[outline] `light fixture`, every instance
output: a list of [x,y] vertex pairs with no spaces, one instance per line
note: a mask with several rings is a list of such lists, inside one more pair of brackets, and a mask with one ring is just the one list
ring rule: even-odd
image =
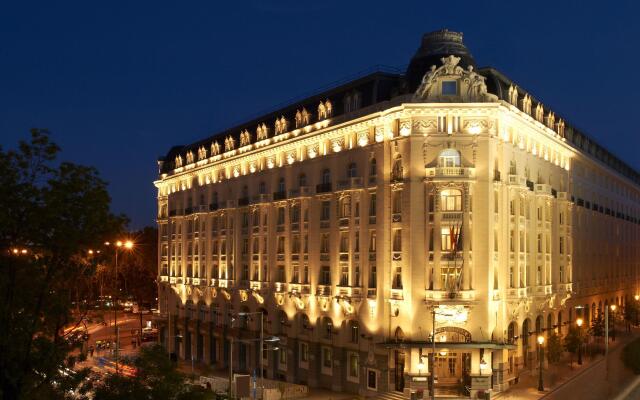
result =
[[545,340],[544,336],[541,335],[537,337],[537,340],[539,345],[543,345],[543,344]]
[[615,304],[612,304],[610,307],[612,311],[615,311],[617,307]]
[[577,318],[576,323],[578,327],[581,327],[583,324],[583,319],[581,318]]
[[636,294],[634,297],[636,301],[640,300],[640,295]]

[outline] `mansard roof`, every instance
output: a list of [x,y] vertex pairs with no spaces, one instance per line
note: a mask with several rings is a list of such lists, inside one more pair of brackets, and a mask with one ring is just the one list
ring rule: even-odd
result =
[[480,68],[478,72],[486,77],[486,83],[489,92],[495,94],[500,99],[512,104],[522,110],[522,99],[526,96],[531,102],[529,115],[539,105],[543,108],[545,117],[552,112],[556,120],[561,120],[565,121],[564,128],[564,136],[569,143],[580,152],[590,156],[600,162],[621,174],[635,183],[640,185],[640,173],[632,167],[609,151],[581,130],[569,123],[556,112],[543,105],[541,101],[534,96],[524,90],[505,75],[496,69],[491,67]]
[[[325,112],[324,118],[336,118],[346,120],[360,116],[362,112],[353,108],[362,109],[388,101],[398,96],[415,92],[419,102],[432,101],[418,94],[425,83],[423,77],[435,71],[434,65],[439,69],[448,64],[459,69],[461,74],[473,75],[475,60],[462,41],[462,34],[444,29],[424,35],[420,46],[404,74],[399,70],[386,67],[380,67],[360,73],[355,76],[333,84],[308,96],[295,99],[264,114],[212,135],[200,141],[184,146],[174,146],[160,161],[160,173],[168,173],[178,166],[211,156],[213,151],[227,151],[229,147],[238,146],[289,131],[275,132],[280,123],[295,129],[297,118],[302,118],[305,126],[323,119],[321,113]],[[476,81],[484,80],[482,101],[502,100],[517,107],[557,132],[579,151],[608,166],[640,186],[640,173],[607,150],[579,129],[569,124],[554,111],[543,105],[539,99],[524,90],[495,68],[485,67],[477,70]],[[358,96],[357,107],[348,107]],[[477,78],[478,74],[485,78]]]

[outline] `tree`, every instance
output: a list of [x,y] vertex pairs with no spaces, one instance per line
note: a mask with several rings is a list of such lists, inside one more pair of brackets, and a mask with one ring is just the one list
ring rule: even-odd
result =
[[168,354],[160,344],[142,348],[134,363],[138,373],[133,377],[128,377],[120,375],[111,375],[99,383],[95,391],[95,400],[117,400],[121,399],[144,400],[197,400],[214,399],[214,393],[199,386],[187,384],[185,375],[178,371],[175,364],[170,359]]
[[570,327],[568,334],[564,338],[564,346],[567,351],[572,354],[571,363],[573,362],[573,355],[577,354],[584,341],[584,340],[579,329],[574,327]]
[[547,341],[547,347],[546,351],[547,359],[550,364],[554,364],[560,361],[563,352],[563,348],[562,343],[560,336],[556,333],[552,331],[549,335]]
[[134,251],[123,254],[122,267],[120,271],[121,279],[124,285],[124,290],[125,294],[131,296],[140,306],[145,305],[149,306],[156,303],[157,293],[156,279],[158,274],[158,253],[157,249],[158,235],[157,229],[153,227],[146,227],[141,230],[133,234],[135,245]]
[[604,337],[605,335],[605,322],[602,313],[598,313],[592,318],[591,325],[589,329],[589,333],[591,336],[598,337]]
[[68,355],[73,346],[67,342],[63,328],[72,321],[70,313],[75,286],[85,284],[84,277],[91,268],[85,253],[125,226],[126,218],[112,215],[109,209],[110,200],[105,183],[93,168],[55,160],[60,149],[55,143],[51,142],[47,131],[34,129],[29,142],[21,141],[17,149],[6,151],[0,147],[0,308],[0,398],[5,399],[54,399],[69,396],[69,387],[83,380],[84,371],[79,374],[62,374],[72,360]]

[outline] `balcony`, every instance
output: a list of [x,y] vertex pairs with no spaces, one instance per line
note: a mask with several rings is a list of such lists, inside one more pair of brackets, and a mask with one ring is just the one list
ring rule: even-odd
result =
[[289,283],[288,288],[290,293],[296,293],[304,295],[306,295],[310,294],[310,284],[294,283]]
[[316,185],[316,192],[317,194],[324,193],[328,193],[332,191],[332,183],[328,182],[330,183],[323,183]]
[[535,290],[534,295],[540,297],[544,297],[552,294],[552,286],[550,285],[539,285],[535,287]]
[[425,290],[425,302],[452,302],[458,304],[463,303],[467,303],[472,302],[476,300],[475,291],[473,290],[460,290],[456,291],[434,290]]
[[553,197],[552,190],[551,186],[547,184],[535,184],[534,189],[535,194],[539,195],[550,196],[548,197]]
[[442,211],[441,216],[442,221],[462,221],[463,214],[464,213],[460,212]]
[[318,296],[325,296],[327,297],[332,295],[332,289],[331,285],[319,285],[321,284],[317,285],[316,294]]
[[168,282],[169,280],[169,276],[167,275],[160,275],[160,282]]
[[516,175],[508,175],[508,177],[507,184],[511,186],[518,186],[523,188],[527,187],[527,185],[525,177],[523,177]]
[[274,201],[286,200],[287,199],[287,195],[286,191],[280,191],[276,192],[273,192],[272,196]]
[[236,203],[235,200],[225,200],[227,201],[222,201],[220,209],[227,209],[234,208],[236,207]]
[[363,187],[363,182],[362,177],[352,177],[346,180],[342,180],[338,182],[338,190],[341,191],[345,191],[362,189]]
[[377,295],[377,288],[368,288],[367,291],[367,297],[370,298],[375,298]]
[[252,198],[252,203],[255,204],[267,203],[271,202],[271,195],[269,194],[258,194]]
[[464,167],[433,167],[431,168],[426,168],[426,173],[427,179],[433,180],[444,179],[451,180],[449,179],[466,180],[470,179],[474,177],[474,168]]
[[243,197],[238,199],[238,206],[241,207],[248,206],[249,204],[249,197]]
[[218,210],[219,206],[219,204],[217,203],[210,203],[209,206],[209,211],[214,211]]
[[353,298],[361,298],[363,295],[363,290],[361,287],[357,286],[338,286],[336,295],[337,296]]
[[291,198],[306,197],[310,197],[311,195],[311,188],[308,186],[301,186],[297,189],[290,189],[288,193],[288,197]]

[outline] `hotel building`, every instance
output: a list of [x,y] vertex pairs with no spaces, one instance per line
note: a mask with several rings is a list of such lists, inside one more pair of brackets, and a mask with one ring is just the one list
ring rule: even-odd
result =
[[[565,334],[579,314],[587,323],[611,303],[623,308],[638,291],[640,214],[640,174],[494,68],[477,68],[459,33],[444,30],[426,34],[405,72],[376,70],[195,143],[173,147],[159,162],[158,193],[160,342],[180,358],[227,370],[232,353],[234,371],[252,372],[262,364],[266,377],[370,396],[428,388],[435,368],[436,392],[476,396],[479,391],[503,391],[523,370],[537,366],[536,335]],[[280,340],[261,353],[258,338],[261,331]]]

